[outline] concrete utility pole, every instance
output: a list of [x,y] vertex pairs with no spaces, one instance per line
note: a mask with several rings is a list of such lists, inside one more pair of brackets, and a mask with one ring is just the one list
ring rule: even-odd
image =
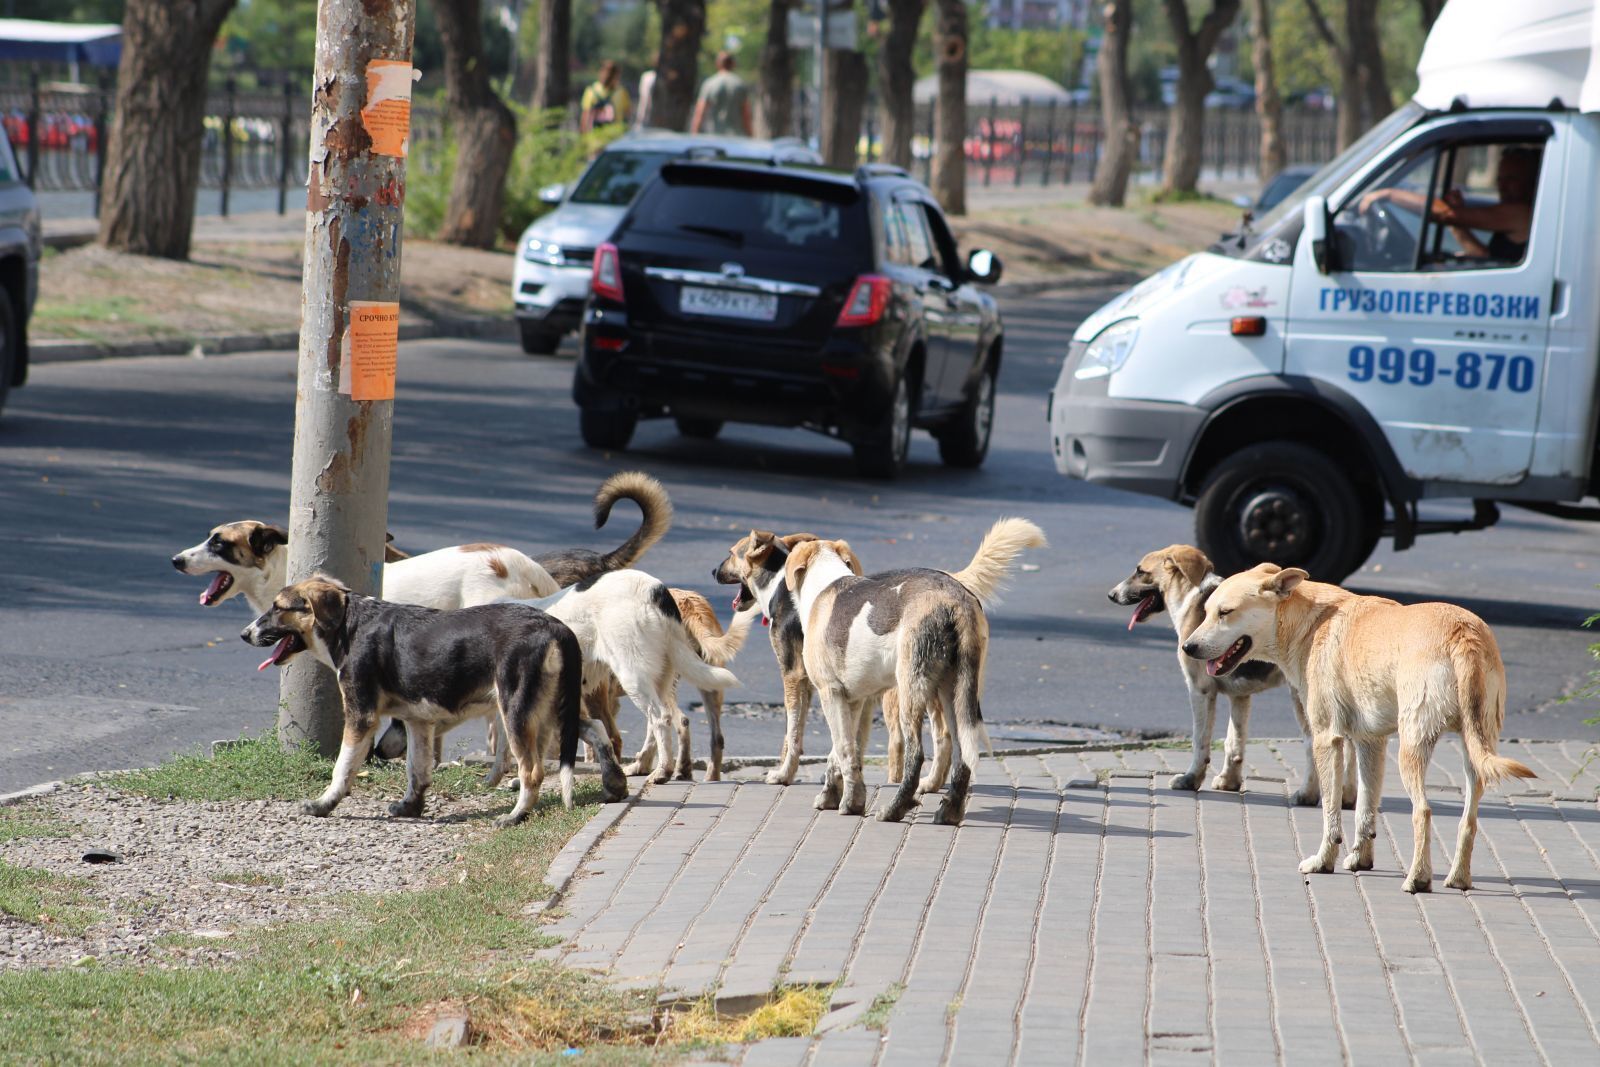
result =
[[[317,571],[328,572],[361,593],[380,593],[386,524],[406,153],[408,138],[415,0],[322,0],[319,9],[312,103],[301,329],[289,525],[289,580],[295,582]],[[328,755],[338,747],[342,730],[342,706],[333,674],[306,653],[283,669],[279,718],[280,738],[287,745],[311,738]]]

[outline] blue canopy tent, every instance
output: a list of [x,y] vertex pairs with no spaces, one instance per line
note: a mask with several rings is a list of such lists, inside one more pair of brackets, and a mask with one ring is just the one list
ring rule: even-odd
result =
[[120,59],[122,30],[118,24],[93,24],[65,23],[18,19],[0,19],[0,61],[49,62],[70,64],[75,72],[80,64],[103,67],[115,67]]

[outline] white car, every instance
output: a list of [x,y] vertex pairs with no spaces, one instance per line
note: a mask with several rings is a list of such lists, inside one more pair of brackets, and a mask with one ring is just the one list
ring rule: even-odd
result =
[[667,160],[686,156],[765,160],[789,164],[822,163],[817,153],[796,139],[765,140],[728,136],[692,135],[662,130],[645,130],[621,136],[598,155],[570,188],[556,184],[541,191],[541,200],[559,206],[530,225],[521,236],[513,280],[513,298],[524,351],[530,354],[554,353],[563,335],[577,330],[588,293],[595,249],[610,236],[637,193]]

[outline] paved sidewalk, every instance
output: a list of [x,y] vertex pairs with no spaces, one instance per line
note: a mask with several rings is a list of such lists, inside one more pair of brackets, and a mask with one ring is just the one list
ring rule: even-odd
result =
[[[650,786],[580,864],[549,929],[567,942],[548,953],[636,985],[694,997],[714,991],[727,1011],[750,1008],[781,983],[840,984],[816,1038],[770,1039],[742,1053],[745,1066],[1126,1063],[1591,1063],[1600,1062],[1600,759],[1585,767],[1583,742],[1503,744],[1542,776],[1486,796],[1470,894],[1443,888],[1459,812],[1460,749],[1453,739],[1439,746],[1428,781],[1435,815],[1434,893],[1411,898],[1399,889],[1411,843],[1410,810],[1390,755],[1374,872],[1301,877],[1296,866],[1320,836],[1320,811],[1287,806],[1302,765],[1300,741],[1251,743],[1246,793],[1174,793],[1165,782],[1187,759],[1186,749],[1053,753],[984,760],[962,829],[932,826],[927,809],[903,826],[812,811],[817,767],[796,787],[770,787],[754,769],[723,782]],[[881,1033],[859,1018],[878,999],[894,1002]]]

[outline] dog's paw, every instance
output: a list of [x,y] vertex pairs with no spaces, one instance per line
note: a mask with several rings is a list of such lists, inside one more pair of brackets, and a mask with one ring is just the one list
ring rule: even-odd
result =
[[1403,891],[1410,894],[1425,893],[1431,892],[1431,873],[1426,876],[1408,876],[1402,884]]
[[[675,777],[680,781],[693,782],[694,780],[692,768],[686,767],[677,773]],[[713,780],[709,778],[706,780]]]
[[1303,786],[1290,796],[1291,803],[1296,806],[1307,807],[1315,807],[1320,805],[1320,789],[1308,786]]
[[839,810],[842,815],[853,816],[859,816],[864,814],[866,809],[866,794],[864,789],[857,791],[846,791],[839,806]]
[[320,818],[328,816],[335,806],[331,804],[325,804],[319,801],[307,801],[300,804],[299,808],[302,814]]
[[419,818],[423,810],[423,801],[419,799],[413,802],[403,800],[392,803],[388,806],[388,812],[391,817],[402,818]]
[[1471,874],[1467,872],[1453,871],[1443,884],[1448,888],[1464,891],[1472,889]]
[[1198,776],[1190,771],[1172,776],[1167,786],[1172,790],[1185,791],[1198,791]]
[[1372,858],[1364,858],[1359,852],[1353,851],[1346,855],[1342,865],[1345,870],[1352,872],[1369,870],[1373,869],[1374,864]]
[[919,780],[916,790],[917,795],[921,795],[940,792],[943,788],[943,781],[930,775],[924,777]]
[[664,769],[660,769],[649,775],[647,779],[649,783],[659,785],[664,784],[670,781],[672,776],[669,772]]
[[964,813],[961,806],[953,804],[947,796],[940,803],[935,811],[932,821],[938,825],[960,826]]
[[503,773],[492,773],[483,775],[480,779],[480,784],[484,789],[491,790],[497,788],[500,784],[504,777]]
[[1237,792],[1241,790],[1242,780],[1239,775],[1225,772],[1215,776],[1210,784],[1212,790]]
[[521,814],[510,813],[493,819],[494,826],[501,829],[508,828],[522,823],[527,817],[526,813]]
[[876,821],[885,822],[901,822],[907,812],[900,809],[898,805],[891,802],[882,804],[874,811],[873,816]]
[[787,785],[792,784],[795,773],[793,769],[779,767],[769,770],[765,777],[766,783],[770,785]]
[[1299,870],[1301,874],[1331,873],[1333,869],[1333,859],[1325,859],[1319,855],[1314,855],[1304,859],[1299,865]]
[[814,809],[819,811],[832,810],[839,808],[839,797],[826,789],[816,795],[813,803]]
[[629,777],[635,777],[640,776],[646,773],[642,762],[636,760],[624,765],[622,769],[624,774]]

